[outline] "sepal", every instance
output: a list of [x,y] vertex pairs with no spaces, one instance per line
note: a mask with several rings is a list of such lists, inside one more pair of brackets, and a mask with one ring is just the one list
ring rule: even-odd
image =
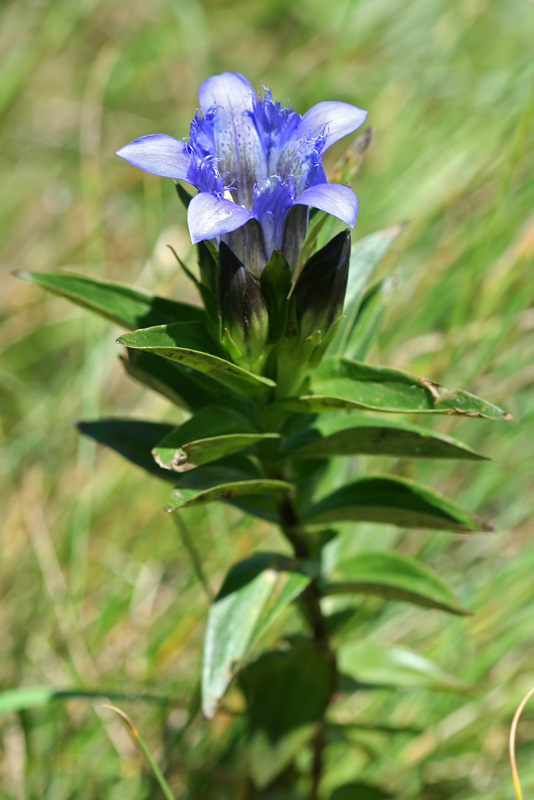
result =
[[300,338],[304,339],[312,335],[318,330],[324,335],[328,332],[334,321],[341,315],[347,284],[351,245],[350,230],[346,229],[335,237],[308,260],[299,276],[294,291],[294,297]]
[[219,282],[218,299],[223,328],[227,333],[229,339],[236,347],[240,355],[240,359],[250,367],[261,365],[268,354],[267,345],[269,330],[269,315],[266,301],[259,282],[245,267],[225,243],[221,242],[219,253]]
[[303,390],[303,384],[309,372],[319,364],[339,327],[347,283],[351,246],[350,233],[348,229],[336,236],[308,260],[297,279],[289,304],[285,335],[277,351],[277,396],[285,397]]
[[289,263],[280,251],[275,250],[265,267],[260,278],[261,287],[268,303],[269,309],[269,344],[277,345],[285,333],[287,323],[289,306],[289,297],[292,281]]

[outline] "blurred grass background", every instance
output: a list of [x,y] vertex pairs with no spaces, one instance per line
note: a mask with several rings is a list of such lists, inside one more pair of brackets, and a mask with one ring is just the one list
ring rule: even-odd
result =
[[[439,419],[435,428],[455,433],[494,460],[485,464],[395,463],[394,470],[421,478],[492,521],[498,533],[470,539],[415,533],[400,537],[374,528],[343,537],[345,550],[397,541],[404,552],[418,555],[450,581],[475,616],[463,620],[372,600],[362,609],[356,633],[408,644],[479,687],[471,697],[412,691],[363,693],[338,705],[339,721],[366,720],[417,728],[421,733],[390,736],[356,730],[349,750],[330,744],[324,798],[338,785],[362,776],[405,798],[508,798],[513,795],[506,753],[509,723],[522,694],[534,683],[534,552],[533,533],[534,335],[533,277],[534,229],[532,42],[534,38],[534,5],[526,0],[319,0],[257,2],[200,0],[4,0],[0,8],[1,241],[0,318],[3,350],[0,360],[1,457],[0,689],[28,686],[99,690],[130,695],[119,702],[133,717],[180,798],[250,797],[240,781],[239,718],[223,712],[210,725],[197,718],[187,727],[188,708],[194,701],[207,599],[194,575],[176,523],[161,511],[169,488],[76,435],[75,421],[110,414],[180,421],[175,409],[123,377],[114,340],[120,330],[12,278],[13,269],[44,270],[62,266],[192,300],[165,244],[187,257],[190,245],[173,184],[131,169],[112,154],[136,136],[159,131],[186,137],[202,79],[221,70],[241,71],[259,88],[263,82],[302,112],[321,99],[341,99],[367,108],[377,137],[354,186],[361,202],[356,237],[406,218],[411,223],[380,271],[400,278],[391,294],[387,320],[371,360],[402,367],[484,396],[514,413],[513,424]],[[158,791],[120,724],[90,700],[70,699],[12,711],[0,717],[0,798],[155,799]],[[277,531],[216,506],[184,516],[212,589],[216,589],[227,566],[256,547],[278,547]],[[534,710],[527,711],[520,729],[518,757],[526,797],[534,791]],[[332,165],[344,147],[341,142],[328,157]],[[373,459],[360,459],[360,468],[377,468]]]

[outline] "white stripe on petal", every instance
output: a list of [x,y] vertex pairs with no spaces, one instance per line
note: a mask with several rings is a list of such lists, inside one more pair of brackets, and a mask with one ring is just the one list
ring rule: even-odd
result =
[[191,161],[191,157],[187,151],[185,143],[165,134],[151,134],[134,140],[117,151],[116,154],[138,168],[155,175],[177,179],[187,180],[187,174]]
[[323,101],[311,107],[304,115],[297,134],[302,138],[314,138],[324,133],[325,137],[325,150],[340,139],[356,130],[364,121],[368,112],[348,103],[336,101]]
[[251,84],[241,75],[237,73],[226,72],[212,77],[203,82],[199,90],[199,101],[205,115],[209,111],[214,112],[213,121],[218,171],[223,175],[227,174],[234,185],[237,202],[251,209],[253,199],[252,190],[255,183],[267,177],[267,157],[265,147],[254,122],[253,113],[255,93]]
[[358,201],[354,192],[348,187],[344,185],[333,183],[323,183],[310,187],[304,191],[296,198],[295,203],[319,209],[340,219],[352,228],[355,223],[358,210]]
[[229,200],[224,199],[215,194],[202,192],[193,197],[189,204],[187,214],[187,220],[192,243],[195,244],[203,240],[210,239],[235,230],[245,224],[252,216],[251,212],[239,205]]

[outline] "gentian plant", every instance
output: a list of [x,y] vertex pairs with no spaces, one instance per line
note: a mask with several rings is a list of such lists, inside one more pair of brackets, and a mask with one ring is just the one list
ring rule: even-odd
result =
[[[358,536],[357,522],[384,525],[468,534],[489,529],[477,516],[432,490],[396,474],[362,474],[332,469],[338,459],[357,455],[479,460],[483,457],[456,440],[404,421],[401,415],[448,415],[501,419],[509,416],[492,404],[461,390],[448,391],[434,381],[365,360],[381,319],[387,280],[366,287],[377,264],[400,232],[397,225],[350,244],[358,201],[350,185],[371,137],[361,135],[335,169],[339,182],[328,182],[321,161],[327,148],[362,125],[367,112],[345,102],[320,102],[302,115],[272,99],[269,89],[258,95],[243,75],[226,73],[208,78],[199,89],[200,106],[185,142],[164,134],[146,135],[121,148],[118,155],[147,172],[184,182],[199,190],[194,196],[177,182],[178,195],[186,207],[191,242],[197,246],[198,274],[176,257],[179,265],[198,290],[202,307],[65,272],[21,275],[132,330],[117,341],[125,348],[123,362],[128,374],[188,412],[187,420],[177,425],[122,419],[80,423],[81,430],[173,485],[167,508],[174,515],[207,503],[224,502],[280,528],[280,552],[257,551],[229,568],[207,616],[201,681],[201,705],[204,716],[211,720],[230,687],[246,711],[246,723],[239,717],[235,735],[246,751],[247,781],[260,792],[272,789],[277,797],[317,797],[321,790],[325,751],[334,736],[335,707],[340,698],[360,686],[406,685],[407,675],[423,676],[425,685],[455,691],[466,688],[457,679],[412,651],[355,638],[346,622],[354,610],[352,598],[370,595],[454,614],[468,614],[443,579],[417,560],[373,546],[345,560],[336,549],[340,523],[350,523],[350,536]],[[290,607],[302,611],[300,622]]]

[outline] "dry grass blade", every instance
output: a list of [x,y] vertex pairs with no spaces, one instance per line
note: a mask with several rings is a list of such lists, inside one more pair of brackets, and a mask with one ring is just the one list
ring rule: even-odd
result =
[[509,744],[509,752],[512,775],[515,790],[518,800],[523,800],[523,796],[518,773],[516,759],[515,749],[517,729],[521,715],[528,701],[534,694],[534,686],[525,696],[518,707],[514,715],[510,731]]
[[140,734],[130,717],[123,711],[114,705],[102,704],[101,708],[106,708],[113,711],[123,720],[133,739],[145,757],[164,795],[167,800],[176,800],[160,769],[152,756]]

